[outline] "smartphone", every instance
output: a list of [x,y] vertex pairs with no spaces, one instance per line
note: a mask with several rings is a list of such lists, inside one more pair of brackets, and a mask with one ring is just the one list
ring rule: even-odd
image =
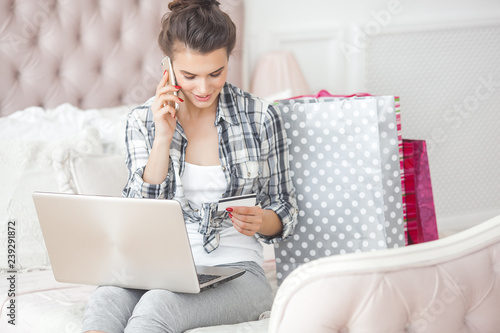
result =
[[[177,85],[173,68],[171,60],[167,55],[162,61],[162,67],[165,72],[166,69],[169,73],[169,84],[175,86]],[[178,111],[179,109],[179,104],[174,102],[175,106],[175,110]],[[178,96],[178,95],[177,91],[176,91],[172,93],[176,96]]]

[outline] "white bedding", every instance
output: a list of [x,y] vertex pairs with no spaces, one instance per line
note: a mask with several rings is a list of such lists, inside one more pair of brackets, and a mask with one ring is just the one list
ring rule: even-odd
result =
[[[61,283],[55,281],[51,270],[17,273],[16,304],[16,326],[9,325],[6,319],[8,302],[7,292],[10,287],[5,275],[1,276],[0,285],[0,332],[5,333],[17,332],[30,333],[60,332],[69,333],[81,333],[82,319],[86,303],[95,287],[91,286]],[[268,313],[264,313],[262,320],[234,325],[226,325],[194,329],[188,333],[207,333],[266,332],[269,320],[267,319]],[[274,264],[270,261],[266,261],[265,266],[266,274],[270,280],[275,292],[277,288],[275,271],[273,271]]]
[[1,275],[0,282],[0,301],[1,305],[0,314],[0,332],[6,333],[13,332],[33,333],[54,332],[76,333],[81,331],[81,321],[85,305],[92,291],[96,287],[61,283],[55,281],[51,270],[17,273],[16,300],[16,326],[8,325],[7,318],[9,299],[7,295],[9,284],[6,273]]
[[[55,281],[51,270],[20,272],[16,277],[16,326],[9,325],[7,319],[9,300],[7,296],[9,288],[8,274],[2,274],[0,281],[0,332],[7,333],[13,332],[34,333],[54,332],[75,333],[81,333],[83,315],[86,303],[95,287],[91,286],[62,283]],[[261,320],[233,325],[226,325],[194,329],[187,332],[191,333],[205,333],[266,332],[268,324],[268,313],[264,313]],[[274,260],[267,260],[264,264],[264,268],[275,293],[277,288]]]

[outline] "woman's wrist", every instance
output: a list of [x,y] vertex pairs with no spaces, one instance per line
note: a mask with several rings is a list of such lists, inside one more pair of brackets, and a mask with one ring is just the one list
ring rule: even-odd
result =
[[167,147],[169,149],[172,141],[172,137],[170,137],[167,135],[155,135],[155,137],[153,141],[153,147],[152,147],[154,150],[156,145],[159,148],[163,148]]
[[282,223],[278,215],[273,211],[269,209],[263,209],[262,223],[258,232],[260,234],[266,236],[275,236],[281,234],[283,227]]

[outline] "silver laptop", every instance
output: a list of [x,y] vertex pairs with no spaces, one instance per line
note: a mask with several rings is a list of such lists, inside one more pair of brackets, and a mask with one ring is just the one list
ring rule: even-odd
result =
[[166,289],[174,292],[197,293],[243,275],[245,270],[223,267],[195,267],[181,207],[177,201],[171,200],[143,199],[115,197],[34,192],[33,198],[55,278],[59,282],[99,285],[110,285],[141,289]]

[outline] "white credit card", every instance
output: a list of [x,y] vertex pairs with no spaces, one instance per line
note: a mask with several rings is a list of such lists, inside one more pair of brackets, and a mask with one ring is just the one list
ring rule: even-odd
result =
[[240,206],[245,206],[249,207],[257,205],[256,204],[256,194],[246,194],[248,195],[235,196],[231,197],[223,198],[218,201],[218,207],[217,211],[222,211],[227,210],[225,209],[229,207]]

